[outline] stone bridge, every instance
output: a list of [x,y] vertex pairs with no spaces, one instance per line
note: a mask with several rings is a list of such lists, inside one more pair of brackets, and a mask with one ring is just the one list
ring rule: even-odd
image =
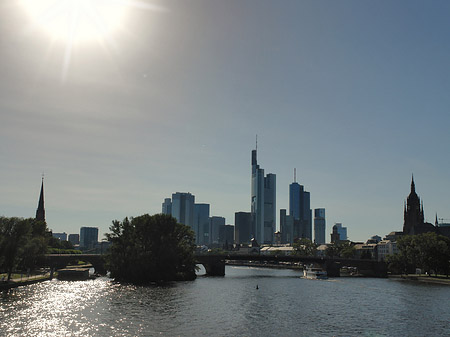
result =
[[364,276],[377,277],[387,277],[387,267],[386,263],[373,260],[352,259],[334,258],[307,257],[297,256],[271,255],[247,254],[220,254],[216,255],[204,254],[197,254],[196,259],[198,263],[204,265],[207,275],[221,276],[225,275],[225,261],[246,261],[275,263],[284,262],[295,263],[297,262],[306,265],[312,264],[319,265],[326,271],[329,277],[340,277],[340,268],[345,266],[357,268],[359,273]]
[[71,263],[77,263],[77,261],[82,261],[90,263],[93,267],[96,273],[103,275],[107,274],[105,266],[104,256],[99,254],[45,254],[43,261],[43,265],[53,268],[56,270],[64,268]]
[[[297,262],[305,265],[314,264],[319,265],[327,272],[329,277],[336,277],[340,276],[340,268],[345,266],[350,267],[356,267],[361,275],[375,277],[387,277],[387,267],[386,263],[372,260],[333,258],[306,257],[296,256],[271,255],[247,254],[195,254],[197,264],[203,264],[207,275],[216,276],[225,276],[225,261],[247,261],[277,263],[282,262],[296,263]],[[103,255],[97,254],[46,254],[44,260],[44,265],[57,269],[61,269],[65,267],[70,263],[80,260],[91,263],[96,273],[102,274],[106,274],[105,262]]]

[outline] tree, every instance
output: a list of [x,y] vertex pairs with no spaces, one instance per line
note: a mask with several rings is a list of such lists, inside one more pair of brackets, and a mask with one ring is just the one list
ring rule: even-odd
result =
[[293,251],[294,255],[303,256],[315,256],[317,249],[317,244],[314,243],[310,240],[306,238],[301,238],[294,242],[293,247]]
[[160,282],[180,280],[192,280],[196,278],[194,253],[195,249],[195,236],[190,227],[177,223],[176,219],[168,215],[160,214],[151,216],[147,214],[130,219],[125,218],[122,222],[115,220],[110,227],[111,233],[106,234],[108,240],[112,243],[107,256],[107,265],[112,277],[119,281],[130,282],[136,284],[147,284],[153,282]]
[[445,274],[448,276],[450,268],[450,239],[444,236],[431,232],[418,235],[409,235],[401,237],[397,242],[399,253],[388,260],[389,268],[393,270],[398,270],[407,272],[411,272],[416,268],[420,268],[427,272],[430,276],[432,272],[436,275],[439,273]]
[[344,241],[336,243],[332,243],[326,248],[325,252],[326,256],[331,257],[353,258],[355,253],[355,248],[353,244],[351,242],[347,241]]
[[10,218],[0,217],[0,256],[2,256],[2,267],[8,274],[7,281],[11,280],[11,275],[14,269],[19,263],[21,261],[22,253],[31,234],[32,229],[31,225],[31,221],[15,217]]

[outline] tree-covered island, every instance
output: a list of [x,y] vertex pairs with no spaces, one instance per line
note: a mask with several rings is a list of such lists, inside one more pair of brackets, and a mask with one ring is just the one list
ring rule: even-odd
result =
[[151,215],[146,214],[136,217],[126,218],[122,221],[113,221],[110,227],[111,232],[106,235],[111,244],[107,258],[107,269],[111,272],[111,277],[118,281],[129,282],[135,284],[145,284],[184,280],[192,280],[196,279],[195,268],[195,240],[193,231],[188,226],[178,223],[172,216],[161,214]]

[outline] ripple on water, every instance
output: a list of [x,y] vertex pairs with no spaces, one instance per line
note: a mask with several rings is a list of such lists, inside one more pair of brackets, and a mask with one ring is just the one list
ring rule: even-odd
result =
[[199,277],[196,281],[175,283],[162,287],[141,287],[116,283],[107,278],[78,282],[54,280],[16,289],[12,294],[2,297],[0,303],[0,336],[197,336],[364,336],[368,337],[389,336],[444,336],[449,331],[450,309],[443,299],[450,298],[450,288],[445,286],[426,287],[415,284],[376,279],[358,279],[346,278],[324,281],[302,280],[298,271],[227,267],[225,278]]

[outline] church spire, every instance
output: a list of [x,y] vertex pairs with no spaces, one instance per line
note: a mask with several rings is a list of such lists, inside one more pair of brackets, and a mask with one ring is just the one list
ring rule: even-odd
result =
[[45,222],[45,218],[44,199],[44,185],[43,187],[44,176],[42,176],[42,178],[40,194],[37,211],[36,212],[36,220]]

